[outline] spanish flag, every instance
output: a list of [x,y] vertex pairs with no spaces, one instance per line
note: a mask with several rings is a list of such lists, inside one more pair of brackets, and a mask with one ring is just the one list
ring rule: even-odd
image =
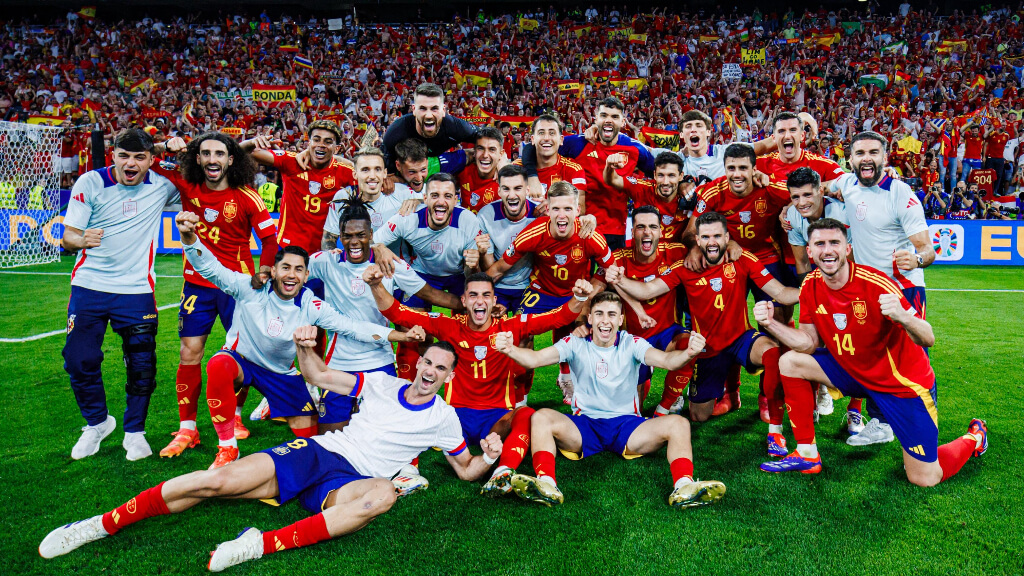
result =
[[519,29],[521,32],[538,30],[537,29],[541,23],[535,19],[520,18],[519,21]]
[[680,137],[678,132],[657,129],[645,127],[641,129],[640,137],[640,141],[649,146],[656,148],[667,148],[678,152],[680,141]]
[[582,25],[578,26],[574,26],[570,28],[570,32],[578,38],[590,33],[592,29],[592,25]]
[[720,37],[716,35],[700,35],[699,39],[701,43],[705,43],[716,42],[720,40]]
[[491,82],[489,75],[483,72],[473,71],[467,71],[463,73],[464,80],[471,85],[477,87],[487,87]]
[[558,81],[559,92],[570,92],[575,93],[576,96],[581,96],[584,92],[584,86],[580,81],[573,80]]
[[986,85],[986,80],[985,75],[977,74],[971,85],[972,89],[984,88]]
[[648,35],[646,34],[629,34],[629,40],[630,44],[646,44]]
[[279,45],[278,49],[282,52],[294,53],[298,53],[300,50],[298,46],[294,45]]
[[78,16],[88,19],[94,19],[96,15],[96,6],[83,6],[77,13]]

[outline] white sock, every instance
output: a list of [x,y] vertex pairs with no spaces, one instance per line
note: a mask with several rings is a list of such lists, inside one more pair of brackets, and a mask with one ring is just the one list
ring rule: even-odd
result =
[[769,424],[769,433],[773,433],[780,434],[783,432],[783,425],[777,425]]
[[221,446],[237,448],[237,440],[233,437],[228,440],[219,440],[218,445]]
[[818,457],[818,452],[816,444],[798,444],[796,449],[797,453],[806,458],[814,459]]
[[502,473],[506,471],[510,471],[512,469],[507,466],[501,465],[499,465],[494,471],[491,477],[495,477]]
[[683,486],[695,482],[691,477],[685,476],[675,482],[674,489],[677,489]]
[[180,421],[180,429],[185,429],[195,431],[197,428],[196,422],[197,421],[193,420]]
[[556,481],[553,477],[544,475],[546,476],[541,476],[537,479],[550,483],[552,485],[557,487]]
[[236,416],[241,416],[242,412],[242,407],[240,406],[236,406],[235,413]]
[[130,436],[135,435],[143,436],[145,435],[145,431],[140,431],[142,432],[125,432],[125,436],[126,438]]
[[655,410],[655,413],[665,415],[669,414],[669,410],[665,408],[660,405],[658,405]]

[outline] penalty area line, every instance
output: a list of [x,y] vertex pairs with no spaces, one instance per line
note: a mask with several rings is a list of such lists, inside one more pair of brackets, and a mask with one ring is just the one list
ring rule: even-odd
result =
[[[0,270],[0,275],[6,274],[7,275],[26,275],[30,276],[34,275],[43,276],[70,276],[70,272],[45,272],[23,271],[16,271]],[[182,275],[161,275],[155,275],[156,278],[182,278]]]
[[[0,343],[23,343],[42,339],[61,334],[66,334],[66,329],[52,331],[38,334],[22,338],[0,338]],[[163,311],[169,309],[178,307],[179,303],[171,303],[157,308],[158,311]]]

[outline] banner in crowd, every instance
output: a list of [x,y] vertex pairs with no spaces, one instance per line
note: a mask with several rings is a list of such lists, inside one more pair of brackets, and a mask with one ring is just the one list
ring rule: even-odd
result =
[[632,27],[621,27],[623,28],[612,29],[607,31],[607,36],[609,39],[620,38],[628,38],[632,33]]
[[55,126],[61,126],[65,121],[67,117],[61,116],[37,115],[30,115],[26,121],[27,124]]
[[722,78],[726,80],[733,81],[742,80],[743,74],[741,65],[738,63],[725,63],[722,67]]
[[332,18],[327,20],[328,24],[328,30],[332,31],[336,31],[345,29],[344,18]]
[[680,141],[679,132],[645,127],[641,129],[640,137],[640,141],[649,146],[656,148],[667,148],[678,152]]
[[766,50],[763,48],[759,49],[741,49],[742,53],[742,65],[764,65],[766,62]]
[[570,31],[575,37],[580,38],[585,35],[590,33],[592,29],[592,25],[581,25],[579,26],[573,26]]
[[858,84],[865,86],[875,86],[881,89],[885,89],[889,82],[889,77],[885,74],[867,74],[859,76]]
[[[936,265],[1001,265],[1024,266],[1024,221],[974,220],[929,220],[929,238],[936,255]],[[14,242],[46,242],[58,246],[64,233],[63,222],[64,213],[55,216],[52,212],[43,212],[46,219],[39,221],[41,212],[37,210],[9,209],[0,209],[0,229],[7,230],[8,234],[0,234],[0,250],[8,250]],[[163,219],[159,229],[157,254],[177,254],[181,252],[180,238],[174,222],[175,212],[168,211],[163,213]],[[252,238],[249,245],[254,254],[258,254],[258,242]],[[272,214],[276,221],[277,214]]]
[[293,103],[297,98],[296,89],[294,85],[270,85],[254,84],[252,88],[252,97],[254,102],[262,104],[269,104],[274,105],[282,103]]
[[213,97],[221,101],[226,101],[238,99],[249,101],[253,100],[253,93],[251,89],[244,90],[240,90],[222,91],[213,93]]
[[519,31],[523,32],[526,31],[532,31],[537,30],[540,25],[539,21],[535,19],[520,18],[519,23]]

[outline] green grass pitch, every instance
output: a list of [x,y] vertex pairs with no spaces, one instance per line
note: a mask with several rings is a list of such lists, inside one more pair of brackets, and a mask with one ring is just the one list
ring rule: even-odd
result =
[[[939,381],[940,443],[960,436],[971,417],[986,417],[992,434],[989,454],[967,463],[961,474],[933,489],[916,488],[905,481],[898,444],[860,448],[848,447],[842,416],[845,400],[819,424],[818,437],[825,468],[819,476],[760,473],[766,428],[756,415],[756,379],[745,374],[742,410],[694,427],[696,476],[725,481],[729,494],[716,506],[679,512],[666,506],[671,481],[663,453],[627,462],[607,453],[577,463],[558,458],[560,486],[567,497],[564,506],[551,510],[513,497],[493,502],[478,495],[479,483],[459,482],[438,452],[425,453],[420,469],[432,482],[429,490],[399,501],[391,511],[357,534],[301,550],[277,554],[231,569],[232,574],[748,574],[1007,575],[1024,573],[1024,480],[1022,450],[1013,446],[1024,437],[1021,318],[1024,293],[941,291],[935,289],[1024,289],[1022,268],[934,267],[929,270],[929,314],[939,341],[931,356]],[[200,407],[201,446],[178,458],[126,462],[122,447],[123,377],[119,339],[109,331],[104,346],[108,402],[119,426],[94,457],[75,462],[69,454],[83,424],[62,367],[61,334],[26,343],[0,343],[2,427],[0,450],[0,574],[197,574],[204,571],[210,550],[248,526],[272,530],[307,516],[296,502],[277,509],[258,502],[213,502],[181,514],[152,519],[58,559],[45,561],[36,554],[39,542],[52,528],[109,510],[159,481],[210,465],[216,444],[212,426]],[[71,259],[17,271],[65,273],[41,276],[0,273],[0,338],[19,338],[60,329],[65,326]],[[176,308],[160,312],[158,387],[150,411],[147,436],[155,452],[164,446],[178,423],[173,382],[177,361]],[[181,284],[179,257],[160,257],[157,305],[176,304]],[[281,423],[251,422],[252,437],[240,443],[243,455],[284,442],[291,436]],[[531,404],[557,408],[554,368],[539,371]],[[219,325],[208,344],[208,357],[224,340]],[[646,408],[652,409],[661,391],[660,370]],[[252,393],[246,407],[253,408],[260,395]]]

